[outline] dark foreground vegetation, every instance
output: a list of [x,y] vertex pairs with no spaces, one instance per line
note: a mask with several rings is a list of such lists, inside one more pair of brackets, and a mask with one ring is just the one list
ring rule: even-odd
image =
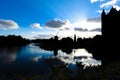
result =
[[[77,70],[77,74],[73,74],[73,73],[70,69],[66,68],[66,64],[61,64],[57,63],[57,60],[59,62],[58,60],[55,59],[55,60],[46,60],[45,63],[49,65],[49,67],[50,65],[52,69],[52,73],[48,75],[40,74],[32,72],[31,71],[31,70],[26,73],[12,72],[6,73],[0,72],[0,80],[120,80],[120,64],[119,62],[115,62],[105,65],[94,67],[96,66],[92,67],[89,67],[85,69],[77,69],[76,72]],[[53,64],[55,62],[55,64],[54,66]],[[52,61],[54,62],[49,62]],[[56,60],[56,63],[55,61]],[[58,64],[60,65],[57,65]],[[39,69],[38,70],[39,72]]]

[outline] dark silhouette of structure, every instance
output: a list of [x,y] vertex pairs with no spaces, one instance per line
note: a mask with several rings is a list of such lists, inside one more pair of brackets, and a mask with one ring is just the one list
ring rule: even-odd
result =
[[91,52],[92,53],[94,58],[102,60],[103,63],[107,63],[115,61],[120,61],[120,55],[119,57],[120,53],[119,47],[120,43],[119,29],[120,23],[120,11],[118,11],[114,8],[112,7],[109,13],[106,14],[104,10],[103,11],[101,15],[102,23],[102,36],[97,36],[93,38],[90,42],[91,43],[87,46],[87,50]]
[[101,19],[102,17],[102,35],[105,40],[107,40],[108,43],[108,39],[112,44],[114,41],[114,44],[118,43],[120,41],[119,34],[120,19],[120,11],[118,11],[114,8],[112,7],[109,13],[107,15],[103,9],[102,15]]
[[102,34],[101,38],[99,35],[97,38],[97,36],[93,38],[89,45],[91,46],[87,46],[88,51],[90,51],[96,59],[98,59],[102,60],[103,63],[115,61],[119,61],[120,59],[119,53],[120,53],[119,47],[120,43],[120,38],[119,34],[120,34],[119,30],[120,22],[120,11],[118,11],[114,8],[112,7],[110,11],[108,12],[110,13],[105,13],[104,9],[101,15],[102,24],[101,28],[102,26]]
[[120,34],[119,30],[120,24],[120,11],[118,11],[114,8],[112,7],[109,13],[107,15],[103,9],[103,11],[101,16],[102,20],[102,32],[103,42],[104,50],[106,55],[104,55],[108,57],[105,57],[109,60],[118,60],[119,59],[120,61],[119,57],[120,59],[119,55],[120,51],[119,48],[120,42],[120,38],[119,34]]

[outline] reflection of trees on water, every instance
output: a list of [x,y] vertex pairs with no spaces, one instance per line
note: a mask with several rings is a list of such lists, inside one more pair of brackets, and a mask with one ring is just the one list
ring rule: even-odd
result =
[[[70,54],[74,51],[71,49],[63,49],[60,51],[67,53],[65,54]],[[54,56],[57,56],[58,54],[58,49],[54,49],[53,52],[54,52]]]
[[63,49],[61,50],[67,54],[71,54],[73,50],[71,49]]

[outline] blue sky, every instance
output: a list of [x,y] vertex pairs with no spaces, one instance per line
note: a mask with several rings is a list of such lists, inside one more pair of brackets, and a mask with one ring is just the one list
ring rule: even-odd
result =
[[108,12],[112,6],[116,8],[118,11],[120,8],[120,0],[0,0],[0,35],[10,35],[8,34],[20,35],[26,38],[46,38],[51,37],[58,34],[58,36],[63,37],[68,36],[72,36],[75,34],[76,34],[80,37],[84,37],[93,36],[97,34],[100,34],[101,24],[101,18],[100,20],[102,10],[105,9],[106,12]]

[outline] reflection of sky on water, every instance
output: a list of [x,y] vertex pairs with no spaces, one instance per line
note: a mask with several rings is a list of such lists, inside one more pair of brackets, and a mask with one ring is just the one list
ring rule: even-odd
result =
[[96,59],[92,58],[92,54],[88,53],[85,49],[73,49],[72,53],[70,54],[66,54],[61,51],[59,51],[57,57],[63,61],[63,62],[68,63],[68,66],[72,67],[71,66],[75,68],[74,64],[75,66],[76,64],[76,62],[82,62],[83,65],[85,65],[85,67],[88,66],[96,66],[101,65],[101,61],[95,60]]
[[[47,58],[52,57],[54,56],[53,51],[47,51],[39,48],[39,47],[32,44],[22,47],[18,52],[18,48],[13,47],[9,48],[8,47],[0,48],[0,63],[4,63],[3,62],[5,63],[12,62],[16,60],[20,60],[23,61],[21,60],[26,61],[24,60],[36,62],[39,60],[39,62],[42,58],[42,60]],[[73,49],[72,53],[70,54],[66,54],[66,53],[61,51],[61,50],[58,51],[58,55],[56,57],[66,63],[70,63],[75,64],[77,62],[83,62],[83,64],[89,65],[87,64],[94,65],[100,65],[101,63],[100,61],[96,61],[96,60],[92,58],[92,54],[88,53],[85,49]]]
[[[61,50],[58,51],[58,55],[56,57],[66,63],[71,64],[76,64],[76,62],[84,62],[82,63],[89,66],[90,65],[101,65],[101,61],[98,61],[92,58],[92,54],[87,52],[85,49],[73,49],[72,53],[70,54],[66,54],[66,53],[61,51]],[[33,56],[30,57],[32,61],[39,61],[37,60],[49,58],[54,56],[53,53],[53,51],[46,51],[42,49],[41,49],[38,47],[33,45],[29,45],[29,51],[28,49],[26,50],[31,52],[28,54]]]
[[[67,53],[60,51],[62,50],[58,50],[58,55],[56,57],[62,61],[66,63],[68,63],[68,67],[71,67],[75,69],[76,68],[75,64],[76,66],[76,62],[82,62],[83,65],[88,66],[94,66],[101,65],[101,61],[98,61],[93,58],[92,59],[92,54],[87,52],[85,49],[73,49],[72,53],[70,54],[65,54]],[[31,57],[32,62],[33,61],[37,61],[35,62],[40,61],[40,59],[43,60],[41,59],[53,58],[53,51],[47,51],[43,50],[36,46],[30,45],[31,46],[30,51],[34,53],[38,53],[39,55],[40,56]],[[37,50],[34,49],[35,46]]]
[[42,49],[39,48],[39,47],[32,44],[31,44],[29,45],[28,45],[24,47],[21,48],[21,50],[17,56],[17,60],[25,61],[29,62],[27,61],[32,62],[30,61],[35,62],[37,62],[39,59],[39,62],[42,58],[42,60],[51,56],[53,56],[53,53],[50,51],[46,51]]
[[0,50],[0,63],[6,64],[9,63],[14,62],[16,60],[16,56],[17,50],[19,48],[13,47],[8,47],[10,48],[6,47],[1,47]]
[[[30,67],[34,66],[38,66],[38,65],[39,63],[39,66],[38,68],[40,68],[42,70],[46,70],[46,67],[49,67],[43,62],[48,59],[53,59],[52,61],[54,62],[54,58],[60,59],[58,60],[60,60],[65,63],[68,63],[67,67],[75,70],[76,68],[76,62],[83,62],[81,63],[87,65],[85,66],[94,65],[101,65],[101,62],[99,61],[95,61],[97,60],[93,59],[91,54],[89,53],[84,49],[73,49],[71,54],[65,54],[67,53],[60,51],[62,50],[58,50],[58,55],[55,57],[54,55],[54,51],[48,51],[41,49],[37,46],[33,45],[35,44],[31,44],[29,45],[17,48],[15,47],[10,47],[12,48],[8,47],[0,48],[0,65],[4,63],[7,64],[11,64],[11,65],[15,64],[20,65],[25,65],[29,67],[30,65]],[[38,63],[38,64],[35,64],[37,63]],[[24,66],[23,67],[24,69]]]

